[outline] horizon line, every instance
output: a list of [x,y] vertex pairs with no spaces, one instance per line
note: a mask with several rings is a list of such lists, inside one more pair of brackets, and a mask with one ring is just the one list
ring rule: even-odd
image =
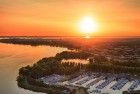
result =
[[[83,35],[84,36],[11,36],[7,35],[9,36],[0,36],[1,37],[87,37]],[[88,36],[91,37],[140,37],[140,35],[136,36]]]

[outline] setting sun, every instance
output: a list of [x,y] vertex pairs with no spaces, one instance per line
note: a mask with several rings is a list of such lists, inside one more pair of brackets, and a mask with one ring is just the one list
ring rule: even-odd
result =
[[93,18],[88,16],[83,18],[82,18],[80,22],[79,27],[80,31],[85,33],[88,34],[94,32],[98,31],[97,30],[97,24],[93,19]]
[[70,94],[131,94],[140,94],[140,0],[0,0],[0,94]]

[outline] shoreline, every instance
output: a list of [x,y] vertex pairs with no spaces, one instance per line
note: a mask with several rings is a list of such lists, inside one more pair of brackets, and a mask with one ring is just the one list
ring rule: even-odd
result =
[[[91,71],[91,73],[96,74],[93,72],[97,72],[101,77],[101,74],[105,75],[109,74],[105,72],[105,73],[93,70],[87,70],[88,68],[87,66],[90,64],[76,64],[68,62],[62,63],[60,62],[64,59],[72,59],[79,58],[79,53],[81,56],[80,58],[88,59],[87,58],[91,56],[89,55],[90,54],[86,55],[88,57],[85,57],[85,54],[81,55],[81,52],[75,52],[65,51],[61,53],[58,53],[55,57],[43,58],[43,59],[39,61],[31,67],[29,66],[24,67],[26,68],[21,68],[19,71],[19,76],[21,75],[25,75],[26,77],[26,75],[32,78],[32,77],[36,79],[35,81],[40,78],[45,77],[45,80],[46,79],[54,79],[55,82],[55,79],[54,78],[58,78],[56,79],[56,82],[59,82],[59,77],[57,77],[57,75],[59,76],[63,75],[68,76],[73,75],[73,73],[75,73],[79,75],[79,72],[82,71],[84,71],[80,73],[87,73]],[[124,73],[120,74],[118,73],[118,76],[119,77],[119,75],[123,75],[121,76],[120,77],[128,77],[128,79],[133,79],[135,78],[131,78],[131,75],[126,73],[122,74]],[[49,68],[51,70],[46,70],[47,72],[42,72],[45,71],[41,69],[44,69],[43,67],[45,67],[45,69],[47,69]],[[64,67],[62,66],[68,67],[63,70],[60,70]],[[51,84],[50,85],[54,83],[53,80],[52,81],[52,83],[48,82],[46,83]],[[39,81],[39,84],[41,84],[43,80],[42,78],[41,83]],[[111,72],[109,76],[114,73],[112,72]],[[50,77],[53,76],[55,77],[53,78],[49,78]],[[76,85],[72,85],[73,88],[73,86],[76,87],[74,86],[78,87]],[[105,79],[106,78],[101,78],[101,80]],[[72,77],[74,79],[76,78],[71,76],[70,78]],[[52,74],[57,74],[56,76],[54,75]],[[116,78],[117,79],[122,79],[120,78]],[[72,91],[74,90],[70,91],[70,92],[74,92]],[[34,88],[30,88],[33,89],[34,91]],[[55,67],[56,65],[58,67]],[[33,81],[31,80],[30,80],[31,82]],[[45,85],[46,82],[44,82]],[[41,89],[43,87],[39,88]],[[55,91],[55,89],[52,90]],[[46,89],[45,92],[47,92]],[[76,94],[74,93],[73,93],[71,94]],[[54,67],[52,67],[53,65]],[[100,67],[99,65],[98,67]],[[39,71],[38,69],[39,67]],[[35,74],[34,72],[35,70]],[[45,73],[44,75],[43,73],[44,73]],[[46,73],[48,73],[47,75]],[[48,76],[46,77],[44,76]],[[63,86],[65,86],[64,84]],[[50,87],[52,87],[51,85]],[[85,88],[84,86],[83,88]],[[39,89],[38,91],[40,91]],[[43,89],[43,93],[44,91]],[[58,81],[57,80],[58,79]],[[43,88],[44,89],[44,87]]]
[[[79,51],[75,52],[65,51],[61,53],[56,54],[56,56],[54,57],[44,58],[41,60],[40,60],[32,66],[28,66],[24,67],[19,70],[19,76],[23,75],[29,77],[27,76],[37,79],[44,76],[48,75],[48,76],[53,74],[64,75],[70,75],[77,71],[77,73],[81,70],[83,70],[87,72],[91,71],[95,72],[108,73],[108,72],[113,73],[119,73],[121,72],[125,74],[130,73],[128,74],[135,75],[140,75],[139,72],[140,70],[139,65],[137,62],[134,64],[129,65],[127,62],[122,63],[117,61],[118,62],[111,60],[113,61],[108,61],[106,57],[101,55],[101,56],[96,55],[89,51],[85,49],[79,48],[82,46],[80,45],[78,46],[74,45],[70,45],[72,44],[71,42],[67,43],[66,41],[56,40],[48,40],[40,39],[42,40],[37,40],[37,42],[36,43],[34,39],[15,39],[9,40],[5,39],[7,40],[0,40],[6,43],[20,44],[35,45],[48,45],[52,46],[65,47],[69,49],[79,49]],[[64,59],[85,59],[85,60],[89,59],[89,63],[87,64],[74,64],[74,62],[70,61],[66,61],[62,63],[60,62]],[[32,88],[34,90],[35,87],[31,86],[28,88]],[[46,93],[46,90],[43,86],[43,91],[45,90]],[[93,58],[92,60],[93,56],[94,55],[94,60]],[[29,85],[27,82],[26,80],[27,85]],[[41,87],[40,89],[37,91],[40,91]],[[55,91],[55,89],[52,90]],[[136,66],[137,64],[138,66]],[[31,41],[28,41],[29,40]],[[46,43],[47,41],[47,44]],[[24,84],[23,85],[24,87]]]
[[[56,86],[50,86],[43,83],[39,83],[41,82],[37,83],[35,82],[33,86],[30,82],[28,82],[27,78],[29,77],[24,76],[20,77],[19,75],[17,78],[18,85],[21,89],[22,88],[36,92],[39,92],[49,94],[64,94],[64,92],[65,91],[67,90],[67,93],[66,91],[65,94],[88,94],[85,88],[67,86],[68,87],[63,87],[64,90],[61,90],[63,88],[59,88],[63,86],[56,87],[58,86],[54,87]],[[72,90],[70,90],[71,87]],[[36,85],[39,84],[41,85]]]

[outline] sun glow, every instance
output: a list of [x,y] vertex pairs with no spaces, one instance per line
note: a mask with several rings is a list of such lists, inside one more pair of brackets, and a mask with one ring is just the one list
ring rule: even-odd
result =
[[80,31],[86,34],[89,34],[97,31],[97,23],[96,23],[94,19],[93,21],[93,18],[88,16],[86,17],[85,17],[82,19],[81,20],[79,24],[79,27]]

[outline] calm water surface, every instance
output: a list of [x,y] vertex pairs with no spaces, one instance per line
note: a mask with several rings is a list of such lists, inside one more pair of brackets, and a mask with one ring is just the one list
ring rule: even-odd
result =
[[55,47],[45,46],[36,46],[22,45],[6,44],[0,43],[0,94],[40,94],[42,93],[37,93],[27,90],[22,89],[17,86],[16,77],[17,77],[19,68],[20,68],[27,65],[32,65],[32,64],[37,62],[38,60],[44,58],[42,57],[46,57],[55,56],[55,54],[64,51],[68,49],[66,48]]

